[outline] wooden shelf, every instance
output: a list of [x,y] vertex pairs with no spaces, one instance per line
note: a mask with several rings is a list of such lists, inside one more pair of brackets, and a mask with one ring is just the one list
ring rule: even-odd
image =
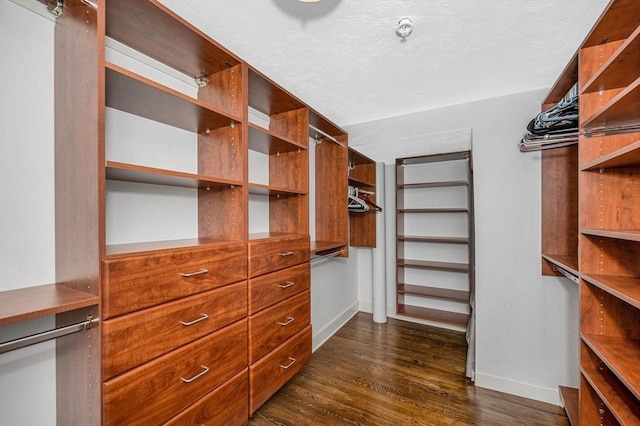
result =
[[101,302],[99,296],[73,289],[62,284],[48,284],[37,286],[0,292],[0,326],[54,314],[62,313],[97,305]]
[[621,126],[633,125],[638,123],[638,118],[637,105],[640,104],[640,77],[637,77],[633,82],[596,112],[582,123],[582,128],[586,131],[592,131]]
[[412,260],[410,259],[398,259],[397,266],[402,267],[407,267],[427,269],[438,270],[450,271],[457,272],[469,272],[469,265],[464,263],[445,262],[435,261]]
[[579,231],[585,235],[598,236],[608,238],[640,242],[640,230],[628,229],[630,230],[616,230],[598,229],[584,228]]
[[299,109],[307,107],[304,103],[254,68],[249,66],[248,80],[249,90],[249,106],[256,109],[269,116]]
[[607,41],[609,42],[628,38],[629,36],[638,25],[637,15],[640,11],[637,0],[617,0],[614,2],[611,1],[581,46],[582,48],[595,46]]
[[616,379],[613,377],[613,382],[606,377],[607,372],[603,373],[594,368],[582,367],[581,372],[583,376],[590,386],[596,393],[600,399],[619,422],[624,425],[631,424],[637,424],[637,418],[634,413],[640,412],[640,403],[633,400],[633,397],[628,396],[628,392],[623,388],[617,388],[614,384]]
[[281,197],[289,197],[301,195],[306,195],[308,191],[302,191],[292,190],[287,188],[277,187],[271,185],[267,185],[254,183],[249,183],[249,193],[256,195],[263,195]]
[[188,188],[229,187],[242,186],[242,182],[228,179],[222,179],[201,175],[174,171],[130,164],[108,161],[106,171],[106,176],[107,180],[132,182]]
[[638,72],[637,52],[640,51],[640,26],[634,32],[616,52],[603,65],[600,69],[585,85],[582,92],[587,93],[616,88],[625,87],[631,84],[638,76]]
[[602,157],[601,157],[582,166],[581,171],[596,170],[602,168],[606,169],[613,168],[638,167],[640,166],[640,140]]
[[249,149],[258,152],[270,155],[275,154],[302,150],[306,150],[307,147],[298,143],[291,139],[277,135],[274,132],[255,125],[253,123],[249,123]]
[[605,275],[583,274],[582,278],[590,283],[603,290],[615,297],[633,306],[637,309],[640,309],[640,278],[634,277],[608,276]]
[[398,283],[398,293],[419,296],[429,297],[450,300],[468,302],[469,300],[469,293],[468,291],[422,286],[402,283]]
[[396,238],[399,240],[413,242],[437,243],[450,244],[469,244],[469,238],[465,237],[445,237],[423,236],[398,235]]
[[[335,124],[330,120],[325,117],[317,111],[312,108],[308,107],[308,115],[309,125],[314,127],[324,132],[325,133],[337,138],[337,137],[347,135],[346,131]],[[313,131],[310,130],[310,137],[314,137]],[[321,137],[323,135],[317,135]],[[351,151],[351,148],[348,149]]]
[[350,176],[349,175],[348,180],[349,185],[359,187],[376,187],[375,183],[359,179]]
[[[106,35],[127,45],[163,63],[192,77],[207,76],[240,64],[240,59],[221,46],[167,8],[155,1],[109,0],[106,4]],[[171,45],[171,49],[166,48]]]
[[469,314],[444,311],[436,309],[413,306],[401,304],[398,304],[398,309],[397,313],[400,315],[404,315],[425,320],[441,322],[463,327],[468,326]]
[[439,154],[424,156],[409,157],[396,160],[397,164],[402,165],[406,165],[423,164],[433,162],[438,162],[453,161],[469,159],[471,155],[470,156],[470,151],[462,151],[458,152]]
[[348,159],[350,164],[359,165],[367,165],[373,163],[374,163],[374,161],[368,157],[362,154],[355,149],[350,147],[348,150]]
[[613,337],[600,335],[588,334],[582,333],[582,340],[617,377],[632,394],[638,399],[640,399],[640,368],[640,341],[622,337]]
[[288,237],[292,237],[309,236],[306,234],[291,233],[279,232],[262,232],[258,233],[253,233],[249,234],[248,239],[251,241],[265,240],[272,239],[279,239]]
[[406,189],[427,188],[445,187],[464,186],[468,186],[468,181],[443,181],[441,182],[430,182],[420,183],[398,184],[396,189]]
[[578,258],[577,254],[575,255],[544,254],[542,254],[542,258],[550,262],[555,265],[570,272],[576,276],[580,276],[578,269]]
[[412,208],[410,209],[397,209],[397,213],[468,213],[468,208]]
[[558,78],[543,101],[542,102],[542,109],[545,110],[555,105],[563,99],[564,97],[578,80],[578,56],[577,51],[560,74]]
[[328,252],[335,251],[346,246],[345,242],[321,241],[311,241],[310,250],[310,254],[316,254],[324,252]]
[[182,248],[197,247],[213,245],[226,245],[230,243],[236,243],[244,241],[234,241],[220,240],[209,238],[195,238],[191,239],[183,239],[142,242],[136,243],[114,244],[106,246],[106,259],[113,259],[121,256],[144,255],[163,250],[169,250]]
[[579,426],[579,392],[577,388],[568,387],[564,386],[559,386],[559,391],[562,405],[563,405],[571,426]]
[[241,122],[240,118],[226,114],[225,112],[203,102],[188,96],[113,64],[106,63],[106,105],[110,107],[155,121],[196,133],[204,133],[209,130],[230,126],[232,122]]

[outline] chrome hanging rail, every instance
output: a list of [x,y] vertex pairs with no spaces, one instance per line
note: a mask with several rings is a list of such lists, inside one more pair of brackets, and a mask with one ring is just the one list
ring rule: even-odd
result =
[[[323,136],[344,148],[346,148],[346,147],[343,143],[339,141],[334,137],[310,124],[309,123],[308,127],[315,132]],[[316,134],[316,136],[312,136],[316,141],[319,139]]]
[[99,322],[99,318],[93,318],[88,315],[87,320],[66,326],[57,328],[39,333],[8,341],[0,344],[0,354],[18,349],[35,344],[54,339],[67,335],[87,330]]

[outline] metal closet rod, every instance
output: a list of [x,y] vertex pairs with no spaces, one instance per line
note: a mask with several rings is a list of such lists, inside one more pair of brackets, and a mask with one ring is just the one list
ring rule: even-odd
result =
[[[312,130],[322,135],[340,146],[344,148],[345,148],[345,145],[332,136],[325,132],[313,126],[314,125],[309,124],[308,127]],[[319,139],[316,137],[314,137],[314,139]]]
[[88,315],[87,320],[66,326],[57,328],[39,333],[8,341],[0,344],[0,354],[18,349],[35,344],[54,339],[67,335],[87,330],[99,322],[99,318],[93,318]]
[[556,271],[560,273],[564,276],[572,281],[577,284],[579,284],[579,278],[573,274],[562,268],[556,265],[553,265],[553,271]]
[[320,260],[331,257],[335,257],[341,254],[342,253],[342,249],[339,249],[339,250],[326,254],[318,256],[312,257],[310,260],[311,263],[313,263]]

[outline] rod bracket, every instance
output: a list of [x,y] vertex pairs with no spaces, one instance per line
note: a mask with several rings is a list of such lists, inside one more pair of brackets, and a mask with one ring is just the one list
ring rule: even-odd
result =
[[58,17],[62,16],[64,13],[64,7],[63,0],[55,0],[55,1],[51,3],[47,6],[47,10],[53,15],[57,18]]

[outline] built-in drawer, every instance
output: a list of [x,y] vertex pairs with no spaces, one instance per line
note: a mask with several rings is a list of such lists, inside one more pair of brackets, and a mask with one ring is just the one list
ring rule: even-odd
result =
[[250,241],[248,245],[249,267],[249,276],[253,277],[309,261],[310,239],[308,235],[288,235],[286,236],[268,238]]
[[199,247],[174,249],[149,254],[128,256],[124,255],[110,256],[103,262],[103,290],[102,315],[105,319],[212,289],[227,284],[247,279],[247,260],[246,245],[242,243],[229,243]]
[[107,426],[159,424],[168,420],[202,397],[246,368],[247,364],[247,323],[245,319],[231,325],[109,380],[103,384],[103,424]]
[[216,425],[232,426],[243,425],[247,424],[248,414],[248,371],[244,370],[233,378],[197,402],[165,424],[165,426],[207,425],[218,426]]
[[249,279],[249,313],[252,314],[281,301],[310,287],[310,264],[306,262],[302,264],[255,278]]
[[206,292],[108,320],[103,322],[103,372],[105,380],[130,369],[243,318],[247,316],[247,285],[244,281]]
[[293,337],[282,344],[278,348],[249,367],[250,384],[249,403],[249,411],[251,415],[278,390],[298,372],[311,358],[312,334],[311,324],[304,329]]
[[298,332],[310,323],[310,291],[307,290],[258,313],[249,318],[249,362],[252,363],[258,360],[262,356]]

